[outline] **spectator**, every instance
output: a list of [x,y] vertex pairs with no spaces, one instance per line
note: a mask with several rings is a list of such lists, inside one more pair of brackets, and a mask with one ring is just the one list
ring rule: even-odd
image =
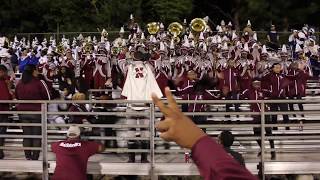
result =
[[[115,124],[118,122],[119,118],[118,116],[114,115],[110,115],[108,116],[99,116],[98,123],[101,124]],[[103,103],[105,104],[101,104],[101,108],[100,108],[95,111],[100,112],[114,112],[114,110],[113,110],[116,106],[116,104],[111,104]],[[112,128],[104,128],[104,135],[107,136],[111,137],[111,136],[115,137],[117,136],[116,132],[117,131]],[[107,140],[106,139],[105,144],[106,147],[115,148],[117,147],[117,141],[115,140]],[[111,95],[107,95],[105,94],[100,96],[100,100],[112,100],[112,99]]]
[[21,58],[19,60],[19,72],[23,73],[23,72],[25,68],[25,66],[30,64],[33,65],[37,65],[39,62],[39,58],[36,57],[34,53],[35,52],[29,52],[28,49],[24,48],[20,51],[22,52]]
[[[82,124],[86,121],[87,121],[91,123],[95,121],[95,120],[94,116],[82,115],[70,115],[69,118],[69,123]],[[68,112],[88,112],[87,108],[86,108],[85,104],[81,103],[73,103],[69,108]],[[72,100],[76,101],[79,100],[86,100],[86,95],[82,93],[75,93],[72,98]]]
[[56,142],[51,145],[52,152],[56,154],[56,166],[52,180],[66,180],[70,179],[70,180],[74,179],[79,180],[87,180],[86,174],[87,170],[87,165],[89,157],[99,152],[103,152],[105,148],[100,144],[96,142],[90,141],[81,140],[81,132],[79,126],[70,126],[67,132],[67,139],[63,141]]
[[19,64],[19,59],[16,53],[16,50],[12,48],[10,48],[9,51],[8,51],[11,56],[11,58],[10,58],[14,73],[15,72],[17,71],[17,68]]
[[[38,78],[39,73],[35,65],[29,64],[25,66],[23,74],[21,79],[18,83],[16,87],[16,98],[19,100],[50,100],[50,94],[46,83]],[[41,123],[41,114],[20,114],[19,119],[24,123]],[[41,111],[41,104],[17,104],[17,110],[22,111]],[[39,126],[33,127],[35,126],[23,126],[23,135],[41,135],[41,129]],[[23,140],[23,147],[41,147],[41,140],[34,138],[30,139],[25,137]],[[36,160],[39,158],[40,150],[25,150],[25,157],[29,160]]]
[[239,153],[232,150],[231,147],[232,146],[234,141],[234,137],[232,133],[229,131],[222,131],[218,137],[218,141],[223,147],[228,154],[229,154],[237,161],[243,166],[245,166],[245,164],[243,156]]
[[[11,100],[12,98],[12,96],[10,92],[10,87],[9,89],[10,84],[8,82],[7,68],[3,65],[0,65],[0,100]],[[9,121],[8,116],[7,114],[0,114],[0,120],[1,123],[8,123]],[[9,104],[2,104],[4,103],[0,104],[0,112],[1,113],[1,111],[8,111],[9,109]],[[0,126],[0,134],[6,134],[6,132],[7,126]],[[0,146],[4,146],[5,138],[0,138]],[[3,159],[4,157],[4,153],[2,149],[0,151],[0,159]]]
[[75,91],[77,92],[84,93],[86,96],[87,98],[89,95],[89,88],[90,88],[85,81],[86,80],[82,77],[77,77],[79,78],[75,78]]
[[[48,106],[48,110],[49,112],[53,112],[66,111],[67,109],[67,104],[63,104],[49,103]],[[52,114],[47,116],[48,120],[49,123],[56,124],[64,124],[66,123],[64,117],[60,115],[52,115]],[[53,101],[54,100],[64,100],[65,97],[64,92],[60,92],[57,90],[53,89],[51,92]]]
[[276,30],[276,29],[275,25],[271,25],[271,27],[270,31],[269,31],[267,36],[268,42],[268,46],[274,50],[278,50],[279,46],[279,36]]
[[72,97],[72,93],[73,95],[75,92],[76,85],[74,76],[74,72],[69,68],[66,66],[64,65],[60,67],[57,78],[58,79],[59,89],[60,91],[64,91],[66,95],[66,97]]

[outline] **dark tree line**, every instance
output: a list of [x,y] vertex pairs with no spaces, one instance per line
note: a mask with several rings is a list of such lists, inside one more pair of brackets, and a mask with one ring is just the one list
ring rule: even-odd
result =
[[7,0],[0,3],[0,33],[6,33],[29,32],[56,32],[58,26],[60,31],[97,31],[97,28],[104,28],[117,30],[127,22],[130,14],[133,13],[137,21],[143,25],[151,21],[163,21],[167,26],[170,22],[177,21],[182,22],[185,17],[188,21],[195,17],[200,17],[209,16],[211,20],[210,24],[215,25],[220,23],[223,18],[227,24],[230,20],[236,27],[241,29],[249,18],[256,30],[266,30],[272,23],[277,25],[279,30],[288,30],[307,24],[317,27],[319,26],[318,16],[320,18],[320,0],[255,0],[153,0]]

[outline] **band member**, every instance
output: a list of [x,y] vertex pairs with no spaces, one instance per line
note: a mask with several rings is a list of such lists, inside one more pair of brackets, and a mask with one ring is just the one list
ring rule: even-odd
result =
[[[155,79],[152,69],[151,65],[147,62],[150,58],[150,55],[144,50],[145,49],[141,47],[136,50],[133,55],[133,60],[131,64],[127,64],[126,78],[124,86],[121,95],[125,97],[129,100],[151,100],[151,93],[154,93],[158,95],[158,97],[162,97],[162,93]],[[132,125],[138,125],[136,124],[145,125],[149,125],[150,120],[146,117],[142,115],[143,116],[127,116],[127,124]],[[127,112],[144,112],[149,109],[143,104],[136,103],[128,105]],[[145,138],[150,136],[149,132],[144,128],[140,128],[140,136]],[[128,148],[133,149],[137,148],[137,142],[129,140],[128,144]],[[147,157],[147,153],[141,153],[141,163],[148,163]],[[135,153],[129,153],[129,162],[131,163],[135,162]],[[136,130],[135,129],[128,131],[128,137],[136,137]],[[140,143],[143,149],[148,149],[148,142],[144,141]]]
[[94,82],[94,88],[97,89],[104,89],[106,84],[107,80],[111,81],[111,66],[109,58],[109,56],[107,56],[107,52],[103,50],[99,50],[101,51],[98,51],[99,55],[95,57],[93,74]]
[[93,88],[93,75],[94,61],[93,56],[88,54],[83,54],[81,58],[81,63],[80,61],[81,69],[81,73],[84,78],[85,82],[87,87],[89,87]]
[[[236,67],[236,65],[235,60],[230,59],[228,62],[227,68],[222,71],[219,76],[223,84],[223,86],[221,90],[228,101],[229,100],[236,100],[238,99],[239,85],[238,81],[239,75],[239,71]],[[231,111],[232,104],[226,104],[226,111],[229,112]],[[235,108],[235,111],[238,112],[240,111],[239,106],[241,105],[237,104],[234,104]]]
[[[272,72],[263,77],[262,80],[263,81],[267,84],[267,88],[266,91],[268,91],[270,99],[276,99],[274,100],[285,99],[286,97],[286,93],[285,89],[288,85],[289,84],[289,80],[282,74],[281,73],[281,65],[278,63],[274,63],[271,68],[272,68]],[[271,111],[288,111],[288,104],[284,103],[271,103],[270,106]],[[288,115],[283,115],[283,122],[285,123],[289,123],[289,119]],[[273,124],[277,124],[277,115],[272,115],[272,122]],[[286,131],[287,130],[291,129],[288,127],[286,127]],[[279,128],[275,127],[274,129],[276,130]]]
[[[263,100],[265,96],[265,92],[261,89],[261,81],[260,81],[256,79],[254,80],[253,80],[251,85],[247,87],[243,92],[242,90],[241,96],[249,100]],[[250,107],[251,112],[261,112],[261,104],[259,103],[252,103],[251,102]],[[252,115],[254,125],[255,124],[261,124],[261,115]],[[261,128],[259,127],[255,127],[254,129],[253,127],[254,135],[257,136],[261,136]],[[272,136],[272,129],[271,127],[267,127],[266,129],[265,127],[266,135],[268,136]],[[268,116],[265,116],[265,122],[266,124],[271,123],[270,120],[270,116],[266,115]],[[269,140],[270,146],[272,148],[274,148],[274,142],[273,140]],[[271,159],[275,159],[275,153],[273,150],[271,153]],[[257,140],[257,142],[261,148],[261,140]],[[267,110],[266,106],[265,108],[265,112]],[[258,153],[261,154],[261,153],[262,152]]]
[[[306,93],[306,89],[307,81],[309,78],[310,77],[308,72],[305,71],[304,67],[301,63],[295,62],[293,62],[290,66],[287,77],[291,78],[291,81],[288,87],[288,97],[291,99],[302,99],[302,97],[305,97]],[[290,111],[294,111],[294,103],[290,103],[289,105]],[[299,110],[301,111],[305,110],[303,109],[303,105],[302,103],[298,103]],[[292,117],[296,117],[295,113]],[[304,117],[303,113],[301,116]]]
[[[182,99],[185,100],[211,100],[220,98],[219,96],[214,94],[214,93],[209,91],[209,89],[213,88],[216,84],[216,80],[212,78],[206,77],[200,80],[195,81],[197,78],[197,74],[193,71],[195,70],[189,70],[188,73],[188,81],[192,80],[192,85],[190,84],[184,88],[178,90],[178,93],[184,95]],[[206,104],[196,103],[191,103],[183,107],[187,108],[186,112],[204,112],[208,109]],[[201,116],[193,115],[189,117],[198,125],[207,124],[207,116]],[[206,128],[202,128],[203,131],[206,132]]]
[[49,88],[53,88],[52,87],[54,80],[56,77],[58,69],[57,65],[54,63],[53,58],[53,54],[50,50],[50,52],[48,52],[47,57],[47,62],[44,64],[42,73],[45,80],[46,81]]
[[75,61],[72,55],[72,51],[71,49],[67,49],[65,58],[65,62],[66,66],[72,70],[76,69],[75,68]]
[[160,42],[160,51],[159,49],[160,56],[157,60],[153,61],[155,62],[155,77],[158,84],[163,94],[164,92],[164,88],[168,86],[168,82],[172,75],[171,74],[171,67],[168,56],[168,52],[165,49],[164,43]]

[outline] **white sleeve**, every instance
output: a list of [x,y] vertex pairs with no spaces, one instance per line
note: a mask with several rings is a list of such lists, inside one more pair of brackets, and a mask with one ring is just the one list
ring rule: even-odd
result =
[[40,80],[40,81],[44,87],[46,91],[48,99],[49,100],[51,100],[51,98],[48,86],[47,85],[43,80]]

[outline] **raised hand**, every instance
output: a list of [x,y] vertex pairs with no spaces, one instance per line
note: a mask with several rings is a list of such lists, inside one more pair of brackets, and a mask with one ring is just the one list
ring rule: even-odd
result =
[[191,119],[184,115],[180,110],[169,88],[167,86],[165,89],[165,94],[169,103],[166,105],[154,94],[152,94],[152,98],[154,103],[158,106],[166,119],[160,122],[156,126],[157,130],[161,132],[160,137],[167,141],[173,141],[182,147],[185,148],[191,149],[196,142],[202,137],[206,135],[206,134],[191,121]]

